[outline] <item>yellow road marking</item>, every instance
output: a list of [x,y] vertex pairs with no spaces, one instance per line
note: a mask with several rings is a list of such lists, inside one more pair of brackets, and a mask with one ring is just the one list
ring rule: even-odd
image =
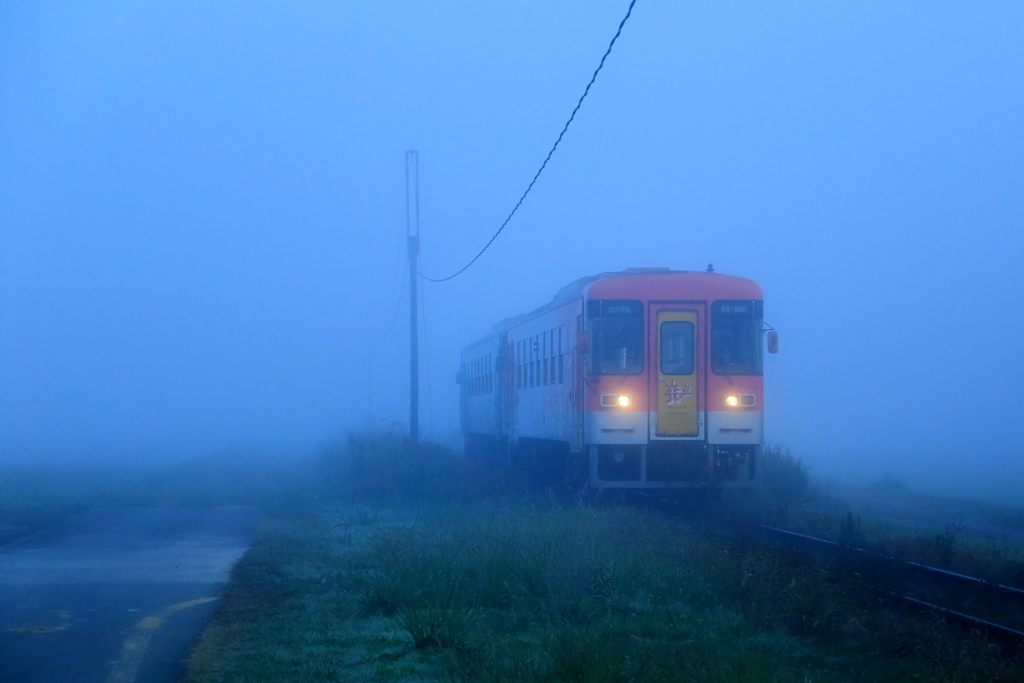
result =
[[154,632],[161,627],[170,615],[191,607],[215,601],[216,597],[207,597],[174,604],[154,615],[147,616],[138,622],[122,647],[120,658],[115,662],[106,683],[134,683],[143,660],[147,648]]
[[206,598],[200,598],[176,604],[169,607],[164,611],[168,612],[176,612],[195,606],[213,601],[218,598],[208,597]]

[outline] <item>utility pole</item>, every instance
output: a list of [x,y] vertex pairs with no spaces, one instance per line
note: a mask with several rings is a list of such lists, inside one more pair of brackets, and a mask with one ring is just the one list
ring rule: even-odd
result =
[[419,203],[418,154],[417,150],[406,150],[406,218],[410,292],[410,407],[409,436],[414,445],[418,444],[419,430],[419,383],[418,360],[418,300],[417,295],[418,273],[417,259],[419,251]]

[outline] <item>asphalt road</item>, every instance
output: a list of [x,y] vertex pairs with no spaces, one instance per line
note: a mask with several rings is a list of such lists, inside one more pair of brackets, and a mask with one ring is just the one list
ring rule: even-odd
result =
[[251,507],[221,507],[217,508],[139,508],[94,510],[0,548],[0,683],[168,683],[180,679],[188,653],[212,615],[232,567],[249,546],[259,510]]

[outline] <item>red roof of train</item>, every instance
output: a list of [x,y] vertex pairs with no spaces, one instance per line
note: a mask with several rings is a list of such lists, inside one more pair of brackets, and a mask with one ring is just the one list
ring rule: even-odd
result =
[[580,282],[579,292],[588,298],[658,300],[689,300],[710,301],[718,299],[763,299],[762,290],[758,284],[746,278],[722,274],[693,271],[658,271],[639,270],[603,274],[588,282]]

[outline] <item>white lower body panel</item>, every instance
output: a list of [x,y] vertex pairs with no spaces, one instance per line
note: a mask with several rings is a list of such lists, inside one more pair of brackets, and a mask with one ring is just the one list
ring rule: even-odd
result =
[[587,444],[646,444],[648,439],[647,422],[648,411],[627,411],[610,410],[606,411],[586,411],[586,428],[585,439]]
[[763,439],[763,411],[708,411],[707,428],[708,444],[761,444]]

